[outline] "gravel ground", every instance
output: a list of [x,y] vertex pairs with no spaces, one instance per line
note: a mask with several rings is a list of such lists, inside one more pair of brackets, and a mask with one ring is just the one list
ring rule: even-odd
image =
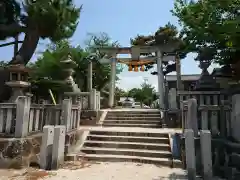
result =
[[75,162],[77,163],[67,162],[60,170],[48,172],[31,168],[19,170],[0,170],[0,180],[130,180],[128,179],[135,180],[187,180],[185,171],[181,169],[177,169],[164,167],[159,167],[155,165],[135,163],[119,162],[114,162],[96,163],[98,162],[87,163]]
[[135,163],[117,162],[111,162],[99,163],[95,162],[89,163],[76,163],[70,162],[65,164],[62,168],[56,171],[52,171],[50,172],[38,170],[31,168],[19,170],[0,170],[0,176],[1,174],[0,180],[78,180],[82,179],[91,180],[129,180],[127,179],[136,180],[162,180],[169,179],[173,180],[180,179],[185,179],[185,172],[181,169],[173,169],[165,167],[158,167],[154,165],[146,164]]

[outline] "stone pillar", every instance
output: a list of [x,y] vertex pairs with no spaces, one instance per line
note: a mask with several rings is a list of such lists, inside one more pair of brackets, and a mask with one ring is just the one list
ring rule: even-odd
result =
[[200,134],[201,152],[202,161],[203,171],[203,176],[204,180],[212,180],[212,158],[211,141],[211,132],[208,130],[201,130]]
[[172,109],[177,109],[178,108],[177,105],[177,93],[176,88],[171,88],[169,91],[168,96],[169,104],[169,108]]
[[48,125],[43,127],[43,131],[42,142],[40,152],[40,168],[43,169],[47,170],[51,170],[52,162],[52,158],[53,142],[54,130],[54,126],[53,126]]
[[164,76],[162,66],[162,54],[160,50],[157,53],[157,64],[158,80],[158,84],[159,100],[159,105],[160,109],[164,109],[165,108],[164,105],[164,94],[165,96],[164,91]]
[[97,109],[96,98],[97,93],[96,89],[92,89],[92,91],[90,93],[90,106],[91,110],[96,110]]
[[64,161],[64,155],[65,143],[66,127],[64,126],[55,126],[54,131],[53,145],[52,158],[52,169],[58,169],[60,164],[62,164]]
[[93,72],[92,67],[93,69],[92,65],[93,67],[92,62],[91,60],[88,65],[88,91],[91,92],[92,88],[92,78]]
[[177,82],[177,90],[179,91],[183,90],[183,85],[181,79],[181,61],[178,55],[177,56],[175,59],[176,65]]
[[190,99],[189,98],[188,103],[187,118],[186,129],[192,129],[194,133],[195,138],[197,135],[198,137],[198,127],[197,112],[197,103],[196,99]]
[[188,177],[189,180],[195,180],[196,178],[196,161],[195,150],[194,133],[192,129],[185,129],[185,148],[186,158],[186,162]]
[[17,100],[16,117],[15,133],[15,137],[17,138],[21,138],[27,135],[28,133],[29,118],[30,106],[30,102],[29,97],[23,96],[19,96]]
[[234,94],[232,97],[232,106],[231,119],[231,123],[232,135],[236,140],[240,141],[240,133],[239,129],[240,125],[240,107],[239,109],[240,105],[240,94]]
[[61,125],[65,125],[66,127],[66,131],[69,131],[71,128],[71,116],[72,100],[70,99],[64,99],[62,105],[62,115],[63,121],[62,119]]
[[101,95],[100,91],[97,91],[96,94],[96,109],[99,110],[100,110],[101,102]]
[[[88,82],[87,80],[88,84],[88,92],[90,92],[90,95],[92,90],[92,84],[93,76],[92,72],[93,74],[93,69],[92,68],[93,64],[92,61],[89,61],[88,68]],[[88,102],[90,102],[90,109],[91,107],[91,95],[88,97]]]
[[111,63],[111,72],[110,81],[109,98],[109,102],[108,104],[111,109],[114,105],[115,88],[116,74],[116,58],[114,58],[116,57],[112,58]]

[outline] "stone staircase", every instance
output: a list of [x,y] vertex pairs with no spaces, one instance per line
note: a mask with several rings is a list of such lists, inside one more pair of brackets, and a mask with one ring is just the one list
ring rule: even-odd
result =
[[74,159],[84,159],[90,161],[96,161],[133,162],[146,163],[155,164],[174,167],[178,166],[180,163],[173,160],[170,145],[169,137],[168,133],[160,130],[154,129],[140,128],[144,130],[139,131],[139,129],[135,128],[118,128],[98,127],[90,130],[88,135],[81,149],[80,153],[73,154],[69,156],[74,156]]
[[104,121],[103,122],[102,126],[107,127],[132,127],[151,128],[160,128],[161,126],[161,116],[159,111],[149,111],[145,110],[139,111],[133,110],[135,111],[109,111]]
[[109,111],[102,123],[102,126],[95,126],[83,128],[86,133],[85,139],[81,147],[80,152],[74,153],[68,155],[68,160],[84,159],[88,161],[113,161],[117,162],[121,161],[126,162],[133,162],[157,164],[166,166],[177,167],[181,166],[181,162],[173,159],[171,148],[170,134],[175,132],[175,130],[158,128],[156,127],[161,127],[161,117],[159,111],[144,110],[140,111],[135,110],[133,111],[122,110],[120,111]]

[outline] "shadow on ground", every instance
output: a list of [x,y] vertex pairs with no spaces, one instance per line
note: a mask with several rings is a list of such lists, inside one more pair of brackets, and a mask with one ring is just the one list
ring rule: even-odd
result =
[[[159,176],[155,178],[151,179],[154,180],[188,180],[187,175],[185,174],[171,173],[170,175],[166,177],[165,175],[165,177],[161,176]],[[201,180],[203,179],[199,177],[195,180]]]
[[158,177],[151,179],[154,180],[187,180],[187,179],[186,175],[182,174],[173,173],[171,174],[167,177],[158,176]]

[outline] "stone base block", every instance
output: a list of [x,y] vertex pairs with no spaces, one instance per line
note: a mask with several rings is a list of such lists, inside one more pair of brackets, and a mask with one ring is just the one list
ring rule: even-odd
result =
[[0,168],[17,168],[28,167],[32,165],[39,165],[39,157],[41,142],[41,135],[37,135],[39,136],[34,136],[26,138],[1,138],[0,141]]

